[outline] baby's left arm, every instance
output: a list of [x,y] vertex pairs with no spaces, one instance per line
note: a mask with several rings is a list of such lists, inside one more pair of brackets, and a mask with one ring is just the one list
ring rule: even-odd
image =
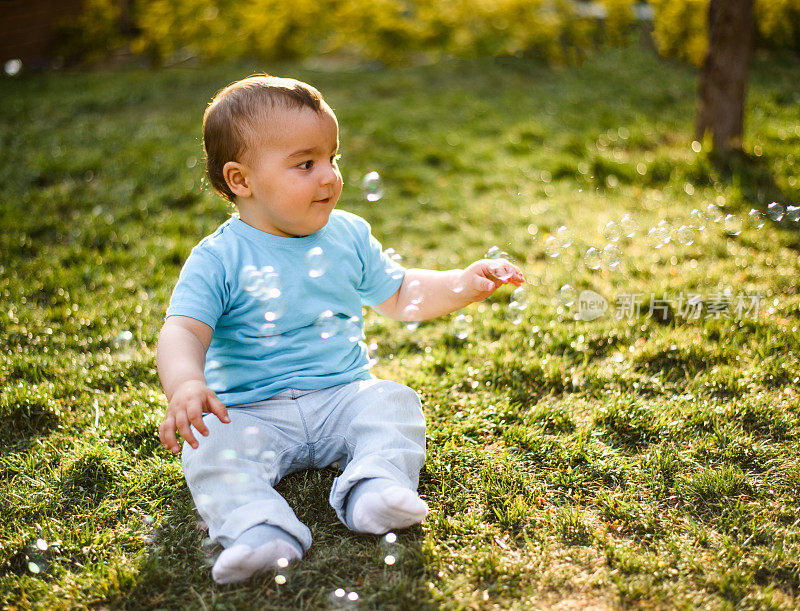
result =
[[511,283],[518,286],[525,281],[523,274],[516,266],[503,259],[484,259],[475,262],[463,270],[459,269],[444,271],[438,271],[422,269],[407,269],[402,285],[394,295],[374,308],[383,315],[396,320],[409,321],[426,320],[450,313],[474,302],[484,300],[504,284]]

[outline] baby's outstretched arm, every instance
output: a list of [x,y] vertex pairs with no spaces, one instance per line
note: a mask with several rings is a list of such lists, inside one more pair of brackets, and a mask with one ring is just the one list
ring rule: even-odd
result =
[[177,454],[180,448],[175,433],[176,429],[193,448],[197,448],[198,444],[191,430],[191,424],[203,435],[207,436],[209,432],[202,419],[203,412],[212,412],[223,422],[230,422],[225,406],[206,384],[203,370],[207,350],[211,340],[212,329],[204,323],[186,316],[172,316],[167,319],[160,332],[157,351],[157,366],[162,385],[169,402],[164,419],[159,428],[159,436],[163,446]]
[[483,259],[473,263],[463,270],[459,269],[444,271],[438,271],[422,269],[408,269],[400,289],[390,299],[376,306],[376,310],[385,316],[398,320],[410,321],[430,319],[450,313],[474,302],[483,300],[493,294],[503,284],[509,283],[519,286],[525,281],[523,274],[516,266],[503,259]]

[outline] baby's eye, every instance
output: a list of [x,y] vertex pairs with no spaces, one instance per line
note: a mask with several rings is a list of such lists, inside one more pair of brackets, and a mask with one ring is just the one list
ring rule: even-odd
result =
[[314,163],[313,160],[308,160],[298,165],[301,169],[308,170],[312,168]]

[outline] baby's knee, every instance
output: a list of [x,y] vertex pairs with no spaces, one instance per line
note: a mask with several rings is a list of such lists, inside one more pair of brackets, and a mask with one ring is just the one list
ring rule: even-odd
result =
[[425,420],[419,395],[412,388],[400,383],[388,381],[382,381],[377,389],[382,404],[396,413],[400,413],[404,415],[409,424],[416,424],[423,427],[425,426]]

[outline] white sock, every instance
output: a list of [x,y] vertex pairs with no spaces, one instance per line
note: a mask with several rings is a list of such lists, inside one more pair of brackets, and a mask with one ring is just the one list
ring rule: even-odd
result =
[[283,539],[275,539],[255,549],[243,544],[235,544],[222,552],[217,559],[212,569],[212,577],[218,584],[225,584],[245,581],[257,572],[265,571],[278,566],[278,560],[284,558],[289,561],[299,559],[303,554],[293,545]]
[[413,490],[396,485],[392,485],[379,492],[366,492],[357,498],[352,513],[352,523],[356,531],[374,534],[383,534],[392,530],[405,528],[413,524],[422,522],[429,510],[428,506]]

